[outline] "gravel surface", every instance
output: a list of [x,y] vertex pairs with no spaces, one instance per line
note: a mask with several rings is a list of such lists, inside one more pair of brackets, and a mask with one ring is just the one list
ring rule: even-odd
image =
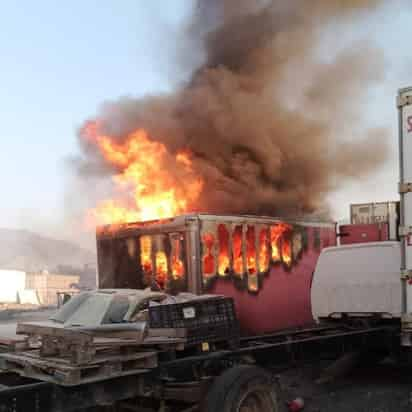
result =
[[301,396],[305,402],[304,412],[412,412],[412,369],[407,369],[387,364],[382,364],[377,366],[361,369],[354,369],[351,374],[332,383],[321,385],[315,383],[321,371],[320,365],[309,365],[300,369],[291,370],[284,374],[280,375],[280,383],[285,395],[285,399],[290,400]]

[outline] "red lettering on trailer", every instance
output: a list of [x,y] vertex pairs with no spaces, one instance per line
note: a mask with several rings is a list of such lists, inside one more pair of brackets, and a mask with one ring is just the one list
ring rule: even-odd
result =
[[412,131],[412,115],[410,116],[408,116],[407,119],[407,123],[408,127],[407,129],[408,133],[411,133]]

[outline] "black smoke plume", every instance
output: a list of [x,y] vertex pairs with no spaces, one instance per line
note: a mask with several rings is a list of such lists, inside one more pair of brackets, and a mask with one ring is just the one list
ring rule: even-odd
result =
[[[369,88],[384,78],[384,59],[381,51],[366,41],[340,41],[356,24],[364,22],[383,2],[376,0],[223,0],[202,0],[195,6],[192,18],[187,27],[181,62],[190,62],[192,55],[203,55],[202,65],[194,68],[190,79],[171,94],[134,99],[122,99],[104,104],[98,116],[106,131],[121,141],[130,132],[139,128],[147,129],[153,139],[161,140],[172,153],[186,147],[193,153],[194,167],[206,182],[201,199],[193,208],[207,211],[231,213],[255,213],[273,215],[302,215],[324,210],[326,195],[345,184],[348,180],[362,177],[378,168],[386,158],[386,130],[361,128],[362,111]],[[84,173],[102,173],[98,152],[91,146],[83,144],[84,156],[79,166]]]

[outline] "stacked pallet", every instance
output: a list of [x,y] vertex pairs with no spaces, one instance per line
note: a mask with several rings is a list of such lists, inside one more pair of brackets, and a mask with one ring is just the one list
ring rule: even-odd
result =
[[22,376],[58,384],[65,386],[75,386],[88,383],[101,381],[127,375],[134,375],[144,373],[157,367],[157,356],[155,352],[137,352],[133,354],[120,356],[118,355],[106,356],[98,355],[89,362],[84,364],[73,364],[68,358],[54,357],[42,357],[38,351],[26,351],[28,352],[13,353],[1,355],[0,362],[0,367],[9,371],[18,373]]
[[185,342],[185,330],[151,330],[147,333],[139,324],[124,324],[104,325],[93,329],[65,327],[49,322],[19,324],[17,328],[17,334],[25,335],[32,348],[38,348],[15,353],[0,354],[0,368],[18,373],[23,376],[68,386],[72,386],[105,380],[121,376],[142,374],[158,367],[158,356],[162,351],[183,350]]

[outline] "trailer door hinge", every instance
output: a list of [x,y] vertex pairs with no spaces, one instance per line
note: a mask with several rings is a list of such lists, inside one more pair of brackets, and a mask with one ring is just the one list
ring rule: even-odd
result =
[[412,192],[412,183],[399,183],[399,188],[398,192],[401,194],[403,194]]
[[400,108],[410,104],[412,104],[412,95],[402,95],[397,97],[397,107]]

